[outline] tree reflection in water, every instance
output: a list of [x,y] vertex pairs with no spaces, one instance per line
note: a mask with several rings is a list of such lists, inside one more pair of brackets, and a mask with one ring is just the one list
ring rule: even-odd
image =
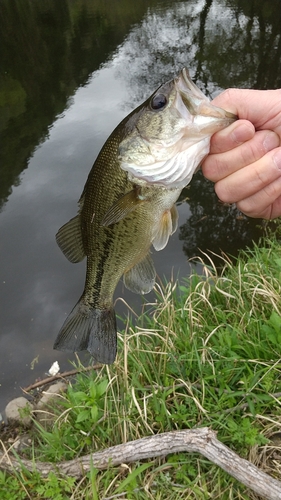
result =
[[[127,113],[149,95],[157,86],[170,78],[184,66],[188,67],[195,82],[207,95],[213,96],[224,88],[231,86],[259,88],[276,88],[281,86],[281,13],[280,0],[250,1],[232,0],[167,1],[149,0],[133,3],[129,0],[113,1],[68,0],[40,2],[29,0],[3,0],[0,5],[2,61],[0,84],[2,115],[0,126],[2,137],[0,173],[0,209],[7,200],[14,186],[20,183],[20,177],[37,147],[44,142],[53,123],[67,108],[78,88],[87,85],[92,75],[108,61],[114,64],[116,79],[120,78],[127,90],[127,101],[119,104]],[[248,244],[261,233],[256,228],[256,222],[239,217],[233,207],[221,206],[217,201],[211,184],[197,176],[190,187],[190,209],[193,216],[181,227],[180,236],[185,241],[184,250],[189,257],[195,254],[197,247],[219,249],[232,253]]]
[[[252,241],[256,241],[263,232],[263,221],[259,219],[250,219],[239,212],[234,205],[228,205],[219,201],[214,191],[213,183],[205,179],[200,171],[194,177],[190,185],[182,192],[181,199],[187,198],[191,214],[185,223],[180,226],[179,239],[183,241],[183,250],[188,258],[194,257],[200,255],[200,250],[208,253],[209,251],[218,254],[222,251],[231,257],[236,257],[239,249],[252,245]],[[212,254],[212,259],[216,265],[220,266],[222,262],[220,258]]]

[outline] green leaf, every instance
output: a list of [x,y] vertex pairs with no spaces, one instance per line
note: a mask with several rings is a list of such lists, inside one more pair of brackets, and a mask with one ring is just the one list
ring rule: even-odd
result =
[[77,417],[76,422],[77,423],[84,421],[88,419],[89,419],[90,415],[89,410],[84,410],[80,412]]
[[256,414],[255,408],[252,398],[248,398],[246,399],[249,406],[249,408],[253,416],[257,415]]
[[276,333],[280,333],[281,329],[281,318],[274,310],[271,314],[269,321],[269,322],[273,327]]
[[97,389],[98,396],[102,396],[106,392],[108,385],[108,381],[109,380],[105,379],[103,380],[98,384]]
[[88,397],[86,393],[82,391],[78,391],[73,393],[73,397],[74,401],[78,402],[76,403],[83,402],[88,399]]
[[134,482],[139,475],[144,471],[153,465],[153,462],[149,462],[151,463],[146,463],[141,465],[135,469],[127,476],[125,480],[121,482],[115,491],[115,495],[117,493],[124,492],[126,488],[126,487],[130,485],[130,483]]
[[90,387],[90,396],[92,400],[95,400],[97,396],[97,388],[95,382],[91,382]]
[[93,421],[96,422],[98,419],[98,409],[97,405],[93,405],[93,407],[91,409],[91,416]]
[[267,334],[272,333],[274,332],[273,328],[267,324],[262,324],[261,327],[261,331],[267,335]]
[[278,345],[279,345],[278,339],[276,335],[277,334],[273,332],[271,328],[271,332],[267,334],[267,338],[273,343],[271,344]]

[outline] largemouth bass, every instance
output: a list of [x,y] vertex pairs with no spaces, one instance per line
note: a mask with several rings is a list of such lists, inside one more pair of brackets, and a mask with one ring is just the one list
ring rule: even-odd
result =
[[62,251],[71,262],[78,262],[87,256],[87,266],[85,286],[82,296],[65,321],[54,344],[55,349],[77,351],[88,349],[96,362],[111,364],[115,361],[117,346],[117,335],[115,314],[113,306],[113,295],[119,279],[123,276],[125,286],[132,291],[143,294],[148,293],[154,286],[156,273],[150,253],[151,244],[158,251],[165,247],[170,236],[177,228],[178,216],[175,204],[182,190],[190,181],[194,173],[209,150],[211,135],[233,122],[236,118],[233,114],[214,106],[210,102],[191,80],[185,68],[179,76],[161,86],[142,104],[127,116],[115,129],[105,143],[92,167],[79,202],[79,213],[60,229],[56,236],[57,242]]

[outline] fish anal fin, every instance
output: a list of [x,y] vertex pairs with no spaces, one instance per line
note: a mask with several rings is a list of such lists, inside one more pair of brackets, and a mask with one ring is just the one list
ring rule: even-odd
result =
[[177,226],[177,212],[175,212],[176,208],[172,207],[172,210],[166,210],[163,214],[159,225],[153,237],[152,242],[154,249],[158,251],[164,249],[167,244],[170,236],[175,230]]
[[126,272],[124,273],[123,280],[126,287],[130,290],[136,293],[143,294],[149,293],[153,288],[155,284],[156,272],[154,266],[153,261],[149,253],[146,257],[139,262]]
[[62,226],[59,230],[56,235],[56,239],[57,243],[61,250],[69,261],[75,263],[82,261],[85,256],[82,237],[80,221],[80,216],[79,214]]
[[124,218],[146,200],[141,197],[141,188],[137,187],[132,190],[124,195],[115,202],[107,212],[104,217],[102,221],[102,226],[108,226],[118,222]]
[[83,296],[66,319],[58,335],[54,345],[54,349],[65,351],[70,351],[74,352],[84,350],[88,350],[96,362],[107,364],[112,364],[115,360],[117,348],[117,332],[115,312],[113,308],[105,309],[94,309],[83,304]]

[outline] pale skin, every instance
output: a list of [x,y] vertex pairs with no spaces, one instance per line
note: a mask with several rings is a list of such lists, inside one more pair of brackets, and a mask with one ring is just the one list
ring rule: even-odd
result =
[[228,203],[236,203],[237,208],[250,217],[272,219],[281,215],[281,89],[273,90],[228,89],[219,95],[212,101],[215,105],[223,108],[237,115],[239,119],[227,128],[218,132],[212,137],[210,153],[203,162],[202,169],[204,176],[214,182],[216,194],[221,201]]

